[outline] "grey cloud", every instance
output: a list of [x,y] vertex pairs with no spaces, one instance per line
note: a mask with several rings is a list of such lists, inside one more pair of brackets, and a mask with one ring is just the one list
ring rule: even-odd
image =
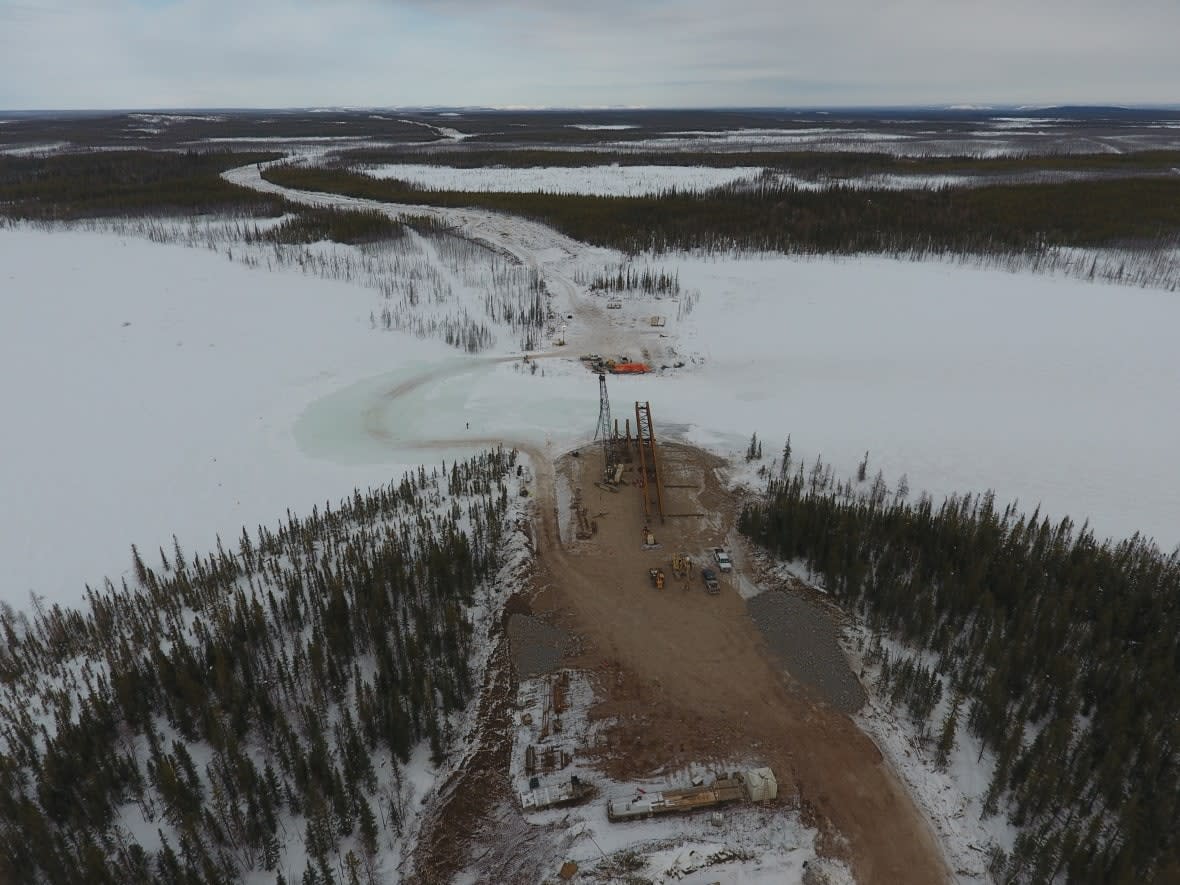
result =
[[312,0],[168,0],[85,0],[65,6],[25,0],[0,6],[0,107],[67,106],[389,104],[583,104],[658,105],[1015,102],[1172,102],[1180,68],[1172,43],[1180,28],[1180,5],[1170,0],[1141,0],[1133,7],[1100,0],[993,0],[985,4],[955,0],[849,0],[788,4],[766,0],[646,2],[551,0],[341,0],[328,4]]

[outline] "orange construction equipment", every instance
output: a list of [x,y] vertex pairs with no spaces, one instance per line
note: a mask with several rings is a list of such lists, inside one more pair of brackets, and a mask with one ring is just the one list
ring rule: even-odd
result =
[[626,362],[622,363],[617,363],[609,367],[610,371],[615,374],[643,374],[651,372],[650,368],[647,364],[639,362]]

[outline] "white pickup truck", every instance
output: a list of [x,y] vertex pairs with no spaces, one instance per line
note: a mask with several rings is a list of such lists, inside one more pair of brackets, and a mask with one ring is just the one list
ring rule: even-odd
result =
[[715,547],[712,552],[720,572],[727,573],[732,571],[732,561],[728,553],[722,547]]

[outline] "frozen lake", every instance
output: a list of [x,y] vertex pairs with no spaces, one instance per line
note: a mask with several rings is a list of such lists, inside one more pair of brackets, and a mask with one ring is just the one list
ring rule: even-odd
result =
[[[538,359],[535,370],[504,354],[470,357],[436,342],[371,328],[372,291],[292,273],[247,269],[212,253],[109,235],[0,230],[5,320],[0,326],[0,376],[7,414],[0,431],[0,552],[7,566],[2,598],[23,607],[32,591],[69,602],[81,599],[83,583],[126,575],[133,542],[149,557],[177,536],[185,549],[205,549],[255,526],[400,476],[405,466],[461,456],[465,439],[521,442],[555,454],[592,438],[598,411],[597,380],[573,359]],[[995,490],[999,500],[1091,522],[1100,536],[1146,532],[1170,550],[1180,539],[1180,495],[1171,479],[1180,426],[1172,401],[1180,380],[1180,356],[1172,338],[1180,323],[1180,300],[1167,293],[1022,274],[885,260],[663,257],[657,263],[699,294],[695,308],[680,320],[670,299],[639,301],[627,309],[588,315],[587,340],[609,340],[614,324],[659,312],[673,318],[666,329],[631,331],[687,364],[667,373],[609,380],[616,416],[627,416],[636,399],[651,401],[657,430],[738,458],[755,431],[770,462],[789,433],[799,457],[822,456],[847,477],[868,449],[870,476],[881,468],[890,486],[906,473],[912,493]],[[600,269],[602,254],[558,258],[563,274]]]

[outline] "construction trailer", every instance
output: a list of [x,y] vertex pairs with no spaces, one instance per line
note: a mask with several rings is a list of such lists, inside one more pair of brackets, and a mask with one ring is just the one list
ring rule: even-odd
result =
[[608,819],[613,822],[640,819],[666,814],[687,813],[742,801],[763,802],[777,798],[777,782],[771,768],[757,768],[718,778],[710,785],[653,792],[640,791],[634,798],[626,800],[610,800],[607,807]]
[[519,792],[519,799],[523,811],[535,811],[577,803],[591,794],[592,788],[575,776],[557,785],[536,788]]

